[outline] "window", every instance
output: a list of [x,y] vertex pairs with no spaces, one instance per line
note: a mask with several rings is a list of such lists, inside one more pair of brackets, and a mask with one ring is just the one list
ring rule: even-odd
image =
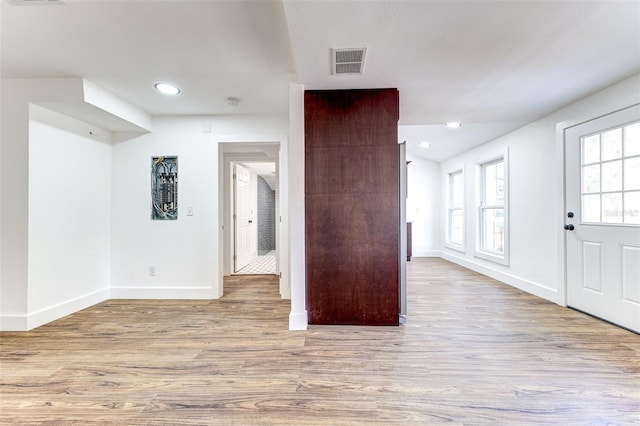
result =
[[464,177],[462,169],[448,174],[448,198],[447,203],[448,207],[447,214],[447,243],[458,249],[462,249],[464,245]]
[[612,224],[640,224],[640,121],[630,124],[583,137],[580,142],[581,154],[581,218],[583,223]]
[[505,160],[506,156],[502,156],[479,165],[479,214],[477,256],[508,265],[508,232],[507,201],[508,194],[507,187],[507,164]]

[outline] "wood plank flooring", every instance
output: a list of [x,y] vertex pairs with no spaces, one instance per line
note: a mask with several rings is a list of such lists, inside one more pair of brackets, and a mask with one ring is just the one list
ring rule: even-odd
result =
[[408,324],[398,327],[312,326],[305,332],[288,332],[289,302],[280,300],[275,277],[233,277],[225,282],[225,297],[215,301],[111,300],[26,333],[0,333],[0,424],[103,425],[355,425],[366,424],[399,425],[435,424],[502,425],[640,425],[640,336],[577,312],[565,309],[440,259],[414,259],[409,265]]

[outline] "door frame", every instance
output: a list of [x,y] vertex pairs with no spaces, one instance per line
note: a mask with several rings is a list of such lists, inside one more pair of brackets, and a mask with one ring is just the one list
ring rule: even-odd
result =
[[626,100],[622,98],[611,99],[607,102],[602,102],[592,109],[575,113],[573,118],[556,124],[556,169],[560,171],[558,175],[558,182],[556,194],[557,206],[557,215],[554,223],[557,230],[556,244],[558,249],[557,271],[558,297],[557,303],[564,307],[568,307],[567,262],[567,253],[566,232],[563,228],[565,220],[567,196],[566,189],[566,169],[565,165],[566,157],[567,131],[572,128],[635,106],[640,104],[640,98],[636,97]]
[[[221,236],[218,240],[219,292],[220,298],[224,293],[224,277],[232,274],[233,269],[231,252],[233,248],[231,240],[233,223],[229,213],[232,208],[232,195],[231,190],[233,169],[230,165],[234,162],[246,163],[275,161],[276,167],[277,186],[276,215],[280,220],[276,220],[276,271],[280,278],[279,288],[281,297],[285,299],[291,299],[291,289],[289,273],[288,186],[288,175],[286,169],[288,158],[287,136],[264,136],[221,135],[213,137],[218,146],[218,222],[221,227]],[[240,144],[246,147],[265,144],[278,144],[280,151],[278,158],[270,158],[263,154],[230,152],[225,152],[225,147],[230,144]]]
[[[272,163],[275,165],[276,181],[276,188],[279,188],[279,175],[278,159],[265,159],[262,157],[256,156],[232,154],[226,153],[224,162],[229,164],[229,172],[225,174],[229,184],[229,198],[225,195],[225,199],[229,199],[229,207],[226,211],[225,220],[225,225],[229,225],[230,234],[227,236],[225,232],[224,246],[229,256],[224,255],[225,268],[224,275],[232,275],[237,272],[235,262],[233,258],[235,251],[235,226],[233,216],[235,213],[235,184],[233,176],[235,164],[248,169],[250,175],[254,175],[249,166],[253,163]],[[276,220],[275,224],[276,230],[276,275],[280,272],[278,266],[278,247],[280,223]],[[258,212],[256,208],[255,226],[252,235],[253,241],[256,245],[256,254],[257,252],[258,235],[259,230],[258,221]],[[257,188],[250,184],[251,198],[252,207],[257,203]],[[276,208],[275,215],[278,216],[279,212],[279,189],[276,192]],[[237,157],[243,157],[239,161]]]

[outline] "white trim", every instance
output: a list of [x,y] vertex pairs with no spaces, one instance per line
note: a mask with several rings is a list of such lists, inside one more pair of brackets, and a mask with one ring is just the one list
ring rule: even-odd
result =
[[0,317],[0,331],[27,331],[28,318],[27,315],[5,315]]
[[[466,163],[463,162],[459,167],[453,167],[446,171],[445,174],[444,213],[445,217],[444,222],[444,229],[445,233],[444,238],[444,246],[464,253],[466,252],[466,244],[467,240],[466,236],[467,232],[467,226],[466,219],[467,211],[466,207],[467,191],[466,179],[467,181],[466,170]],[[461,173],[462,183],[462,206],[461,206],[463,222],[462,244],[455,243],[450,241],[450,228],[451,178],[451,174]]]
[[444,244],[444,248],[450,249],[464,254],[465,252],[466,254],[466,249],[464,246],[450,243],[445,242]]
[[[284,288],[284,286],[280,285],[280,294],[282,299],[290,300],[291,298],[291,289],[289,288]],[[282,284],[282,279],[281,282]]]
[[108,287],[89,294],[72,299],[30,314],[27,317],[26,325],[28,330],[38,327],[66,316],[77,312],[104,301],[109,300],[110,293]]
[[[572,128],[617,112],[639,105],[640,98],[637,92],[621,89],[623,92],[611,97],[614,101],[609,105],[600,101],[590,112],[583,112],[567,120],[556,122],[556,167],[559,171],[555,194],[555,201],[558,208],[558,218],[556,225],[558,231],[556,235],[556,245],[559,255],[556,263],[557,267],[557,280],[562,298],[559,304],[567,307],[567,271],[566,232],[562,230],[562,226],[565,222],[566,206],[566,173],[565,160],[566,132]],[[633,82],[633,88],[640,82],[640,73],[627,80]]]
[[[475,166],[476,187],[475,196],[476,201],[475,232],[474,257],[480,258],[506,266],[510,265],[510,249],[509,190],[509,182],[510,178],[509,167],[509,147],[496,150],[494,155],[488,155],[476,161]],[[482,232],[482,211],[483,189],[482,187],[484,180],[482,173],[483,166],[501,161],[505,164],[503,165],[504,181],[504,202],[502,207],[504,211],[504,238],[503,245],[504,251],[502,255],[495,253],[481,250],[482,242],[481,234]]]
[[531,294],[561,305],[563,300],[561,292],[551,288],[547,287],[542,284],[527,280],[505,272],[494,269],[488,266],[459,256],[453,253],[450,253],[442,251],[440,256],[444,259],[474,271]]
[[289,98],[289,139],[287,156],[282,163],[286,165],[288,180],[288,209],[286,223],[288,233],[289,255],[287,261],[288,268],[283,272],[291,275],[287,277],[290,283],[291,299],[290,330],[303,330],[307,328],[308,317],[306,307],[305,210],[305,196],[304,181],[305,177],[304,132],[304,86],[296,83],[290,83]]
[[417,250],[413,252],[412,259],[414,258],[427,257],[440,257],[440,253],[442,253],[438,250]]
[[302,312],[297,313],[291,312],[289,316],[289,330],[294,331],[294,330],[301,331],[307,330],[308,324],[308,315],[306,309]]
[[[556,228],[560,230],[564,220],[566,208],[565,187],[565,177],[566,173],[565,166],[565,133],[569,125],[561,122],[556,124],[556,169],[560,171],[557,176],[557,180],[556,191],[554,191],[554,202],[558,209],[557,220],[555,224]],[[556,278],[558,285],[558,292],[561,299],[557,302],[562,306],[567,307],[566,255],[566,243],[565,236],[566,232],[559,230],[556,234],[556,245],[558,256],[556,264]]]
[[176,299],[180,300],[191,299],[207,299],[209,300],[219,298],[213,287],[150,287],[137,286],[133,287],[111,287],[111,299]]
[[[222,297],[224,290],[224,276],[232,271],[232,258],[225,259],[226,255],[233,250],[233,243],[230,234],[232,225],[225,213],[225,208],[229,208],[229,190],[231,183],[225,180],[230,174],[231,163],[240,161],[251,162],[255,161],[266,162],[272,161],[276,163],[278,182],[278,201],[277,212],[279,217],[276,221],[277,237],[277,257],[276,261],[278,272],[281,276],[279,284],[279,291],[282,299],[291,299],[291,287],[288,262],[290,250],[289,237],[289,200],[288,193],[289,181],[288,160],[288,135],[235,135],[211,134],[211,141],[217,145],[218,161],[218,223],[220,235],[218,242],[218,284],[215,298]],[[223,152],[223,143],[241,143],[247,145],[267,143],[279,144],[279,155],[277,159],[270,159],[259,156]]]

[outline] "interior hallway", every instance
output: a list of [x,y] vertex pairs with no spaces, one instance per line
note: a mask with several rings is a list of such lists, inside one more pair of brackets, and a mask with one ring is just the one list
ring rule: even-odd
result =
[[310,326],[307,331],[288,331],[289,302],[280,299],[276,276],[236,276],[225,279],[225,296],[218,300],[111,300],[28,332],[0,333],[0,422],[4,424],[113,424],[142,425],[373,424],[398,425],[453,422],[457,424],[638,424],[640,420],[640,336],[593,318],[533,296],[443,260],[415,258],[408,266],[408,324],[396,327]]
[[276,274],[276,250],[272,250],[262,255],[258,255],[253,258],[250,263],[239,271],[234,273],[236,275],[246,275],[265,274],[272,275]]

